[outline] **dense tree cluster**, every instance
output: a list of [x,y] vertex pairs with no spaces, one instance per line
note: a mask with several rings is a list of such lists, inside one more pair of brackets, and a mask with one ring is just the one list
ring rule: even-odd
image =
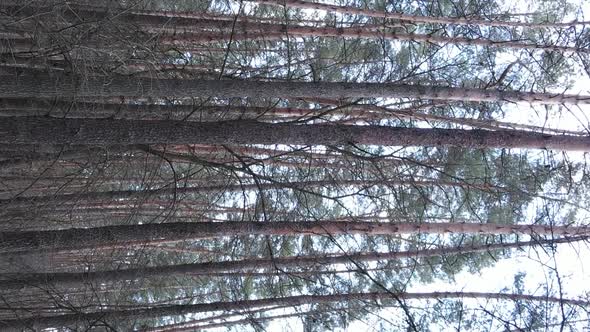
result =
[[[534,1],[524,13],[501,1],[456,0],[419,1],[311,0],[99,0],[2,0],[0,8],[0,331],[179,331],[284,328],[293,323],[307,332],[344,329],[363,322],[375,330],[540,331],[588,328],[588,290],[581,287],[575,295],[564,291],[567,279],[559,268],[559,248],[587,248],[590,174],[585,153],[590,151],[589,96],[572,89],[590,76],[590,35],[579,5],[565,1]],[[459,274],[493,271],[494,265],[518,256],[537,257],[548,275],[545,285],[527,285],[523,272],[515,275],[509,288],[488,292],[476,288],[450,290]]]

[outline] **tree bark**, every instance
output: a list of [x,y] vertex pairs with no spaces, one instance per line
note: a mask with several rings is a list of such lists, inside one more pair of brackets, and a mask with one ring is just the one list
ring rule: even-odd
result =
[[[429,34],[420,34],[383,31],[375,31],[370,27],[343,28],[296,26],[262,23],[252,20],[211,16],[203,14],[201,19],[194,18],[163,16],[156,15],[152,12],[143,14],[139,12],[134,13],[124,10],[112,15],[107,8],[95,7],[90,7],[73,12],[70,5],[61,15],[69,16],[75,23],[66,23],[62,30],[82,23],[77,21],[82,17],[86,17],[92,25],[97,21],[115,18],[132,25],[132,40],[147,44],[155,40],[161,45],[181,45],[186,46],[196,43],[211,42],[223,40],[230,38],[235,41],[240,40],[279,38],[287,34],[298,36],[311,36],[369,38],[384,38],[390,40],[412,41],[441,44],[472,45],[562,52],[589,53],[590,49],[572,46],[552,45],[543,45],[509,40],[499,41],[481,38],[472,38],[436,36]],[[31,14],[40,8],[16,6],[20,15],[32,10]],[[294,0],[295,5],[305,6],[310,3]],[[414,19],[420,20],[420,16],[408,16]],[[183,29],[189,33],[177,33]],[[52,12],[50,7],[44,14]],[[149,36],[150,31],[157,34]],[[91,48],[99,48],[97,44]],[[332,6],[337,9],[344,7]],[[116,46],[122,48],[123,44]],[[374,14],[379,12],[369,11]],[[430,18],[436,21],[438,18]],[[466,22],[474,22],[466,19]],[[486,21],[480,21],[485,25]],[[322,4],[311,4],[317,6]]]
[[[345,6],[299,0],[248,0],[252,2],[265,5],[284,6],[305,9],[322,10],[344,14],[352,14],[378,18],[399,20],[406,22],[426,23],[456,25],[470,25],[502,27],[549,28],[563,28],[581,25],[588,25],[590,22],[585,21],[557,22],[547,22],[541,23],[510,21],[488,20],[477,17],[444,17],[422,16]],[[79,20],[82,16],[93,20],[102,19],[121,19],[127,22],[140,23],[152,23],[148,19],[153,16],[160,25],[181,26],[189,26],[197,20],[205,19],[227,21],[234,21],[235,17],[194,12],[163,11],[151,10],[141,10],[126,7],[114,8],[84,4],[68,3],[61,14],[70,14],[71,18]],[[47,1],[41,4],[29,3],[25,5],[16,1],[5,0],[4,8],[10,9],[11,14],[26,17],[41,13],[50,13],[55,10],[56,6],[62,6],[63,2],[52,3]],[[248,18],[238,17],[237,22],[247,20]]]
[[147,244],[168,241],[196,240],[215,237],[253,235],[295,236],[300,235],[342,235],[346,234],[381,235],[418,234],[422,233],[437,234],[459,233],[464,234],[487,234],[491,235],[512,234],[567,236],[586,236],[590,231],[590,226],[578,226],[522,225],[466,223],[418,223],[396,222],[350,222],[336,221],[298,222],[281,221],[277,222],[198,222],[108,226],[86,229],[78,228],[50,231],[6,232],[0,234],[0,253],[32,252],[40,250],[55,251],[86,249],[97,247]]
[[[76,273],[42,273],[20,274],[0,274],[0,289],[6,290],[31,286],[43,288],[44,284],[50,287],[78,287],[85,284],[117,282],[127,280],[147,279],[157,277],[171,277],[183,275],[209,275],[228,272],[232,273],[245,272],[256,269],[291,269],[304,267],[321,266],[354,262],[370,262],[409,258],[414,259],[447,255],[454,255],[502,250],[547,244],[568,243],[587,240],[587,236],[533,241],[522,241],[511,243],[501,243],[442,248],[392,252],[360,253],[353,253],[345,255],[303,256],[277,257],[270,259],[249,259],[238,261],[228,261],[149,267],[119,270]],[[289,270],[291,274],[297,271]]]
[[328,12],[335,12],[343,14],[353,14],[371,17],[389,19],[394,19],[408,22],[427,23],[457,25],[475,25],[484,26],[507,27],[544,28],[558,28],[569,27],[579,25],[588,25],[590,22],[583,22],[575,21],[569,22],[539,23],[519,22],[499,21],[495,20],[491,21],[477,18],[419,16],[400,13],[382,11],[344,6],[298,0],[248,0],[248,1],[262,4],[307,9],[324,10]]
[[6,330],[10,330],[55,328],[86,324],[98,321],[117,321],[147,319],[165,316],[183,316],[190,314],[219,311],[227,311],[260,308],[270,306],[289,306],[294,307],[307,304],[370,300],[374,301],[393,299],[413,300],[436,299],[472,299],[516,301],[534,301],[564,304],[584,307],[590,305],[587,301],[571,299],[563,299],[554,297],[517,294],[469,292],[443,292],[421,293],[399,293],[374,292],[370,293],[355,293],[324,295],[306,295],[225,302],[218,302],[182,305],[172,305],[148,308],[125,310],[104,310],[99,312],[68,314],[58,316],[30,318],[0,321],[0,327]]
[[287,36],[316,37],[343,37],[376,39],[380,38],[388,40],[411,41],[444,45],[448,44],[474,46],[520,49],[549,51],[569,53],[590,53],[590,49],[573,46],[552,45],[529,43],[510,40],[494,40],[482,38],[477,39],[461,37],[449,37],[426,34],[406,33],[383,30],[375,30],[371,28],[355,27],[347,28],[315,27],[280,25],[267,25],[267,33],[257,29],[247,31],[243,30],[233,34],[229,32],[189,33],[160,38],[161,43],[171,45],[190,45],[195,43],[212,42],[230,39],[230,35],[233,40],[252,40],[261,39],[265,40],[280,39]]
[[176,98],[193,97],[242,97],[271,99],[278,98],[301,98],[322,96],[322,98],[336,99],[355,98],[413,98],[483,102],[519,102],[537,104],[590,104],[590,96],[479,89],[381,83],[310,82],[277,82],[242,80],[193,80],[171,79],[153,79],[115,76],[104,79],[96,77],[80,77],[62,74],[49,75],[43,72],[36,75],[12,76],[0,76],[0,98],[34,98],[38,97],[51,98],[120,97]]
[[158,120],[90,119],[59,119],[44,117],[5,117],[0,122],[0,144],[89,145],[101,146],[118,145],[167,144],[235,144],[338,145],[359,144],[385,146],[410,146],[457,147],[477,149],[490,148],[520,148],[545,149],[569,151],[590,151],[590,136],[551,135],[524,131],[508,130],[491,131],[483,130],[406,128],[381,126],[362,126],[319,124],[267,123],[244,120],[206,123]]
[[[202,194],[220,192],[230,192],[256,190],[289,189],[310,192],[309,188],[324,187],[341,187],[352,186],[369,188],[379,186],[398,186],[402,185],[420,187],[437,186],[471,188],[487,191],[499,190],[503,189],[485,185],[471,184],[467,182],[459,182],[436,180],[384,180],[328,180],[306,181],[258,183],[224,184],[213,184],[198,186],[177,188],[169,186],[157,189],[101,191],[63,194],[59,195],[27,196],[22,196],[10,199],[0,200],[0,206],[6,209],[28,207],[49,204],[74,204],[79,205],[83,202],[102,200],[145,199],[150,197],[166,195],[197,194]],[[263,176],[259,176],[259,180],[271,180]],[[59,155],[54,157],[58,159]]]
[[[33,116],[49,116],[59,118],[65,117],[70,118],[103,118],[149,120],[189,120],[208,121],[219,120],[221,114],[224,119],[263,118],[275,118],[280,119],[285,116],[296,117],[312,116],[318,113],[356,116],[354,111],[342,110],[337,110],[333,112],[323,109],[269,107],[225,106],[173,105],[114,103],[94,103],[31,99],[19,99],[5,98],[0,100],[0,117]],[[358,118],[364,118],[362,114]],[[178,66],[181,70],[183,66]]]

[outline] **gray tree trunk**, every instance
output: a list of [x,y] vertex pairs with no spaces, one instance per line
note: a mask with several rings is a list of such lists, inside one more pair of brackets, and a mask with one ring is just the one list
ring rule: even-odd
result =
[[480,89],[382,83],[307,82],[278,82],[239,80],[204,80],[154,79],[116,76],[107,78],[87,77],[79,77],[60,74],[51,75],[40,73],[36,75],[28,74],[20,77],[8,76],[0,76],[0,98],[16,97],[21,98],[43,97],[47,98],[62,97],[166,97],[171,98],[194,97],[225,97],[276,98],[280,97],[289,98],[321,97],[334,99],[351,98],[420,98],[424,99],[487,102],[500,101],[534,103],[539,104],[590,104],[590,96],[492,90]]
[[0,122],[0,144],[8,144],[101,145],[170,144],[249,144],[326,145],[339,145],[358,144],[388,146],[418,146],[480,148],[528,148],[579,151],[590,151],[590,137],[582,136],[554,135],[512,130],[499,130],[495,131],[479,130],[406,128],[381,126],[359,126],[326,124],[310,125],[302,125],[290,123],[266,123],[250,121],[209,122],[205,123],[157,120],[89,119],[58,119],[43,117],[5,117]]

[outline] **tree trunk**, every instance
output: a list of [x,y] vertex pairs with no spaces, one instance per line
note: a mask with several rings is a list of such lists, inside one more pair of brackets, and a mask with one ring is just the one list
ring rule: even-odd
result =
[[48,98],[123,97],[174,98],[195,97],[220,97],[224,98],[241,97],[273,99],[278,98],[301,98],[322,96],[322,98],[338,99],[353,98],[412,98],[483,102],[497,102],[501,101],[540,104],[590,104],[590,96],[544,93],[491,90],[482,89],[378,83],[312,82],[277,82],[242,80],[193,80],[171,79],[153,79],[115,76],[104,79],[96,77],[80,77],[60,74],[52,75],[40,73],[36,75],[12,76],[0,76],[0,98],[32,98],[41,97]]
[[[438,121],[468,126],[475,128],[494,130],[501,129],[534,131],[552,134],[560,134],[583,135],[582,132],[570,130],[549,128],[538,126],[492,120],[488,119],[460,118],[429,114],[423,111],[438,105],[436,103],[399,109],[362,104],[330,109],[285,108],[219,106],[179,105],[168,105],[113,103],[93,103],[48,101],[31,99],[27,100],[5,98],[0,101],[0,116],[45,116],[75,118],[106,118],[148,120],[181,120],[216,121],[222,114],[225,120],[250,118],[275,120],[276,119],[284,121],[310,118],[320,114],[325,115],[346,117],[346,121],[339,121],[340,124],[352,124],[367,120],[391,119],[413,119],[419,121]],[[186,66],[175,66],[180,70],[184,70]]]
[[[523,49],[538,49],[550,51],[575,52],[590,52],[590,50],[581,48],[555,45],[546,45],[528,44],[512,41],[495,41],[484,39],[473,39],[458,37],[447,37],[419,34],[394,33],[373,31],[365,27],[347,28],[292,26],[276,24],[270,24],[244,18],[220,17],[205,14],[201,14],[202,18],[173,17],[165,15],[158,15],[153,12],[142,13],[138,11],[134,13],[122,9],[117,12],[104,7],[77,6],[74,13],[69,5],[66,10],[60,13],[78,24],[80,19],[83,18],[93,24],[98,20],[108,20],[110,24],[116,19],[126,24],[137,25],[138,31],[152,31],[170,30],[173,37],[160,38],[160,42],[176,44],[213,41],[229,37],[229,31],[234,31],[232,39],[237,40],[268,38],[270,32],[274,32],[274,37],[281,32],[302,36],[318,36],[382,38],[393,40],[400,40],[447,44],[477,45],[484,46]],[[467,24],[482,23],[479,25],[491,25],[492,21],[446,18],[424,17],[382,12],[383,15],[406,16],[407,20],[418,22],[426,20],[434,23],[455,24],[460,23]],[[364,11],[359,9],[318,4],[295,0],[291,0],[291,5],[304,7],[310,5],[316,9],[320,6],[326,6],[328,10],[340,10]],[[23,15],[29,10],[33,16],[36,10],[50,14],[55,7],[42,8],[16,6],[18,15]],[[177,35],[177,31],[188,31],[202,28],[203,31],[185,36]],[[226,29],[226,33],[209,34],[203,33],[205,29],[213,31]],[[506,26],[513,27],[520,24],[515,22],[504,22]],[[371,16],[378,15],[379,11],[367,11]],[[577,24],[565,23],[565,27]]]
[[307,9],[324,10],[328,12],[335,12],[343,14],[353,14],[371,17],[400,20],[407,22],[426,23],[456,25],[475,25],[484,26],[507,27],[547,28],[558,28],[589,24],[590,22],[580,22],[576,21],[568,22],[542,23],[514,22],[493,20],[493,21],[478,18],[444,17],[438,17],[420,16],[405,14],[344,6],[340,6],[328,4],[298,0],[248,0],[248,1],[262,4]]
[[503,224],[459,223],[421,223],[389,222],[346,222],[338,221],[296,222],[280,221],[278,222],[208,222],[174,223],[108,226],[88,229],[77,228],[53,231],[8,232],[0,233],[0,253],[28,252],[41,250],[54,251],[84,249],[90,249],[95,247],[137,245],[169,241],[193,240],[225,236],[266,235],[285,236],[308,235],[342,235],[346,234],[383,235],[418,234],[422,233],[437,234],[457,233],[464,234],[488,234],[492,235],[509,234],[580,236],[590,233],[590,226],[513,225]]
[[371,28],[356,27],[350,28],[315,27],[280,25],[267,25],[267,33],[256,29],[230,34],[230,32],[190,33],[174,35],[169,37],[165,36],[159,40],[162,44],[175,45],[190,45],[195,43],[212,42],[229,39],[231,35],[232,40],[251,40],[260,39],[267,40],[280,39],[287,36],[316,37],[343,37],[393,40],[422,42],[443,45],[451,44],[460,45],[504,48],[549,51],[573,53],[590,53],[590,49],[571,46],[537,44],[508,40],[494,40],[482,38],[476,39],[461,37],[449,37],[424,34],[394,32],[385,30],[377,31]]
[[[0,116],[10,117],[15,116],[49,116],[59,118],[65,117],[70,118],[107,118],[145,120],[182,120],[186,119],[202,121],[218,121],[221,114],[226,121],[232,119],[255,118],[259,119],[267,117],[280,119],[285,116],[298,117],[312,116],[320,113],[334,115],[347,115],[360,118],[366,118],[361,114],[357,116],[355,111],[343,110],[338,109],[332,112],[325,109],[267,107],[225,106],[174,105],[112,103],[94,103],[31,99],[19,99],[5,98],[0,100]],[[182,65],[177,68],[183,69]],[[384,110],[382,113],[388,114]]]
[[[503,189],[483,184],[471,184],[467,182],[459,182],[436,180],[384,180],[328,180],[306,181],[284,182],[274,181],[270,183],[213,184],[190,187],[181,187],[177,188],[170,186],[158,189],[101,191],[39,196],[22,196],[10,199],[0,200],[0,207],[10,209],[49,204],[72,204],[79,205],[84,202],[99,200],[106,200],[110,201],[126,199],[136,199],[143,200],[151,197],[164,195],[199,194],[256,190],[289,189],[311,193],[310,188],[323,187],[341,187],[352,186],[369,188],[379,186],[399,186],[404,185],[418,187],[438,186],[451,187],[472,188],[487,191],[498,191]],[[255,175],[259,180],[272,180],[272,178]]]
[[[245,272],[256,269],[291,269],[304,267],[321,266],[354,262],[369,262],[409,258],[414,259],[446,255],[444,256],[501,250],[546,244],[568,243],[587,240],[587,236],[533,241],[523,241],[512,243],[503,243],[432,249],[405,251],[373,253],[353,253],[345,255],[303,256],[277,257],[270,259],[248,259],[240,261],[228,261],[149,267],[119,270],[77,273],[58,273],[0,274],[0,289],[5,290],[30,286],[43,288],[45,284],[52,288],[56,286],[63,287],[78,287],[85,284],[94,283],[107,283],[127,280],[148,279],[156,277],[172,277],[182,275],[209,275],[228,272],[232,273]],[[297,271],[289,270],[289,274]]]
[[421,293],[398,293],[375,292],[371,293],[356,293],[325,295],[306,295],[250,300],[179,305],[173,305],[127,310],[104,310],[99,312],[68,314],[58,316],[30,318],[0,321],[0,327],[6,330],[57,328],[78,325],[83,325],[99,321],[119,321],[155,318],[165,316],[181,316],[206,312],[239,310],[260,308],[270,306],[288,306],[293,307],[315,303],[326,303],[352,301],[371,301],[400,299],[407,300],[440,299],[473,299],[517,301],[530,301],[547,302],[579,306],[589,306],[588,301],[569,299],[563,299],[554,297],[516,294],[470,292],[443,292]]
[[267,123],[244,120],[206,123],[159,120],[83,119],[59,119],[44,117],[5,117],[0,122],[0,144],[100,145],[177,144],[234,144],[337,145],[359,144],[385,146],[409,146],[458,147],[475,149],[490,148],[526,148],[571,151],[590,151],[590,137],[584,136],[552,135],[524,131],[508,130],[489,131],[483,130],[407,128],[380,126],[360,126],[321,124]]
[[[360,15],[370,17],[399,20],[407,22],[455,25],[470,25],[502,27],[549,28],[563,28],[581,25],[588,25],[590,22],[582,21],[536,23],[528,22],[488,20],[477,17],[444,17],[422,16],[345,6],[299,0],[248,0],[248,1],[266,5],[283,6],[305,9],[322,10],[335,13]],[[70,14],[71,18],[79,20],[83,16],[94,20],[103,19],[120,19],[126,22],[144,23],[143,19],[147,21],[151,17],[155,17],[161,25],[180,26],[190,26],[194,21],[205,19],[227,21],[234,21],[236,17],[195,12],[161,11],[153,10],[141,10],[123,7],[116,8],[84,4],[68,3],[60,14]],[[4,8],[10,8],[9,12],[20,17],[26,17],[41,13],[50,13],[55,10],[56,6],[62,6],[63,2],[59,1],[52,3],[45,1],[40,4],[31,3],[23,4],[16,1],[5,0]],[[238,17],[237,21],[248,21],[248,18]],[[301,19],[297,22],[322,22],[320,21],[310,21]],[[256,18],[257,21],[262,20],[269,21],[269,19]]]

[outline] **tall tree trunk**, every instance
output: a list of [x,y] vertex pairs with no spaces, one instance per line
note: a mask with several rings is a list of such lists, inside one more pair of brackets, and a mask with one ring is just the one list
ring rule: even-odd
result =
[[394,19],[407,22],[426,23],[457,25],[475,25],[484,26],[507,27],[547,28],[558,28],[569,27],[579,25],[588,25],[590,22],[581,22],[577,21],[567,22],[541,23],[517,22],[490,20],[485,20],[480,18],[444,17],[421,16],[359,8],[347,6],[341,6],[322,3],[298,0],[249,0],[247,1],[263,4],[279,6],[284,6],[296,8],[307,9],[324,10],[328,12],[335,12],[343,14],[353,14],[371,17],[389,19]]
[[[148,120],[175,120],[185,119],[203,121],[217,120],[221,114],[227,120],[233,119],[254,118],[261,120],[294,120],[312,118],[318,114],[334,116],[343,116],[348,119],[344,122],[353,124],[367,120],[392,119],[413,119],[419,121],[438,121],[470,126],[474,128],[495,130],[500,129],[519,129],[554,134],[563,134],[582,135],[579,131],[549,128],[538,126],[498,121],[489,119],[483,120],[468,118],[458,118],[425,113],[423,110],[437,106],[436,104],[424,105],[400,109],[388,108],[372,105],[355,105],[347,107],[339,107],[334,109],[284,108],[220,106],[176,105],[93,103],[48,101],[29,99],[17,99],[5,98],[0,101],[0,116],[45,116],[75,118],[106,118]],[[184,66],[177,66],[179,70],[184,70]]]
[[302,305],[317,303],[331,303],[336,302],[398,299],[409,300],[436,299],[477,299],[515,301],[531,301],[546,302],[588,307],[588,301],[569,299],[563,299],[554,297],[517,294],[469,292],[442,292],[420,293],[398,293],[374,292],[372,293],[354,293],[327,295],[307,295],[226,302],[219,302],[179,305],[172,305],[148,308],[125,310],[104,310],[99,312],[68,314],[50,317],[41,317],[0,321],[0,327],[6,330],[55,328],[89,324],[98,321],[122,321],[155,318],[165,316],[182,316],[206,312],[223,311],[263,308],[269,306],[287,306],[294,307]]
[[[255,190],[289,189],[311,193],[310,188],[323,187],[343,187],[350,186],[370,188],[377,186],[400,186],[404,185],[418,187],[438,186],[451,187],[472,188],[487,191],[502,191],[503,188],[498,188],[483,184],[471,184],[467,182],[459,182],[436,180],[383,180],[327,180],[286,182],[274,181],[270,183],[213,184],[190,187],[180,187],[168,186],[158,189],[104,191],[75,193],[56,195],[32,196],[22,196],[10,199],[0,200],[0,206],[6,209],[28,207],[37,205],[54,204],[72,204],[79,205],[84,202],[96,200],[111,200],[134,199],[143,200],[151,197],[164,195],[199,194],[221,192],[229,192]],[[272,178],[262,176],[254,175],[260,180],[272,180]]]
[[[488,20],[477,17],[441,17],[412,15],[402,13],[381,11],[348,6],[342,6],[299,0],[248,0],[248,1],[261,4],[305,9],[322,10],[344,14],[355,14],[370,17],[399,20],[405,22],[456,25],[470,25],[504,27],[549,28],[563,28],[581,25],[588,25],[590,22],[584,21],[558,22],[550,22],[542,23],[511,21]],[[62,9],[73,18],[78,20],[82,17],[92,18],[93,20],[102,19],[121,19],[127,22],[140,23],[150,23],[149,18],[154,17],[160,25],[181,26],[190,26],[194,21],[203,19],[227,21],[234,21],[236,17],[194,12],[163,11],[151,10],[141,10],[133,8],[96,6],[85,4],[69,3]],[[50,13],[55,10],[56,6],[64,6],[63,2],[58,1],[52,4],[46,1],[39,4],[32,2],[25,4],[10,0],[6,0],[3,8],[7,9],[10,14],[25,17],[41,13]],[[256,21],[277,21],[266,18],[255,17]],[[250,18],[238,17],[237,21],[248,21]],[[302,19],[297,22],[323,22]]]
[[[108,8],[80,6],[72,13],[72,7],[68,6],[61,14],[72,20],[74,23],[66,23],[65,28],[74,24],[80,24],[79,20],[83,18],[93,24],[98,20],[109,20],[109,24],[116,24],[116,20],[131,25],[139,31],[146,32],[153,31],[158,33],[169,30],[172,36],[159,38],[159,42],[165,43],[182,44],[213,41],[230,37],[231,30],[232,39],[237,40],[255,39],[272,37],[279,38],[281,33],[287,33],[300,36],[323,36],[377,38],[445,44],[473,45],[522,49],[537,49],[551,51],[590,53],[589,49],[567,46],[528,44],[516,41],[495,41],[481,38],[477,39],[458,37],[447,37],[421,34],[395,33],[383,31],[374,31],[367,27],[349,28],[291,26],[276,24],[261,23],[255,20],[249,20],[244,18],[218,17],[202,14],[202,18],[173,17],[151,13],[142,14],[138,12],[133,13],[123,10],[112,12]],[[32,15],[37,10],[48,13],[52,12],[51,8],[47,9],[31,7],[25,7]],[[204,30],[190,33],[183,35],[176,32],[195,30]],[[26,11],[21,6],[17,6],[19,15],[23,15]],[[214,31],[219,29],[227,32],[215,33],[206,33],[205,30]],[[297,5],[306,5],[310,3],[294,0]],[[433,20],[450,20],[442,18],[429,18]],[[427,18],[416,16],[409,16],[414,19]],[[342,8],[337,6],[329,6],[335,9]],[[486,21],[480,21],[485,25]],[[133,39],[142,37],[137,36]]]
[[501,101],[540,104],[590,104],[590,96],[493,90],[482,89],[379,83],[311,82],[277,82],[242,80],[193,80],[171,79],[153,79],[115,76],[104,79],[96,77],[81,77],[59,74],[52,75],[41,73],[36,75],[12,76],[0,76],[0,98],[30,98],[41,97],[50,98],[119,97],[146,97],[153,98],[160,97],[173,98],[196,97],[243,97],[273,99],[278,98],[295,98],[318,97],[334,99],[357,98],[413,98],[483,102],[496,102]]
[[[176,105],[109,103],[68,102],[64,101],[33,99],[19,99],[5,98],[0,100],[0,116],[44,116],[78,118],[107,118],[147,120],[159,120],[186,119],[202,121],[218,120],[222,114],[224,119],[263,118],[267,117],[280,119],[285,116],[298,117],[312,116],[317,114],[344,115],[361,118],[365,118],[364,113],[360,114],[354,110],[340,109],[332,111],[323,109],[268,107],[226,106]],[[385,110],[378,115],[388,114]],[[184,66],[176,66],[181,70]]]
[[336,221],[298,222],[280,221],[278,222],[198,222],[108,226],[88,229],[73,229],[50,231],[8,232],[0,233],[0,253],[30,252],[40,250],[54,251],[84,249],[90,249],[96,247],[137,245],[169,241],[193,240],[224,236],[263,235],[287,236],[304,235],[338,235],[349,234],[382,235],[417,234],[421,233],[438,234],[456,233],[461,234],[487,234],[491,235],[510,234],[578,236],[587,235],[590,231],[590,226],[574,226],[526,225],[465,223],[418,223],[396,222],[350,222]]
[[[128,280],[147,279],[158,277],[172,277],[182,275],[208,275],[229,272],[245,272],[256,269],[292,269],[297,268],[338,264],[346,264],[352,262],[370,262],[408,258],[415,259],[445,255],[445,256],[501,250],[546,244],[569,243],[588,240],[587,236],[533,241],[523,241],[511,243],[502,243],[443,248],[393,252],[353,253],[345,255],[337,255],[276,257],[271,259],[249,259],[238,261],[230,261],[199,263],[118,270],[77,273],[51,273],[13,274],[0,274],[0,289],[5,290],[30,286],[43,288],[44,286],[75,287],[90,283],[105,283]],[[289,274],[297,271],[289,270]]]
[[165,45],[180,45],[187,46],[195,43],[212,42],[229,39],[231,35],[232,40],[251,40],[260,39],[267,40],[280,39],[289,35],[305,37],[344,37],[376,39],[380,38],[388,40],[411,41],[437,44],[442,45],[452,44],[456,45],[479,46],[518,49],[551,51],[573,53],[590,53],[590,49],[573,46],[552,45],[529,43],[510,40],[494,40],[482,38],[475,39],[462,37],[449,37],[426,34],[406,33],[383,30],[376,30],[372,28],[354,27],[349,28],[315,27],[280,25],[268,25],[266,32],[256,29],[239,31],[233,34],[229,32],[187,33],[162,37],[159,41]]
[[496,131],[480,130],[408,128],[380,126],[361,126],[322,124],[267,123],[244,120],[206,123],[159,120],[83,119],[59,119],[44,117],[5,117],[0,122],[0,144],[107,145],[176,144],[236,144],[339,145],[360,144],[386,146],[414,146],[480,148],[529,148],[571,151],[590,151],[590,137],[584,136],[553,135],[513,130],[500,130]]

